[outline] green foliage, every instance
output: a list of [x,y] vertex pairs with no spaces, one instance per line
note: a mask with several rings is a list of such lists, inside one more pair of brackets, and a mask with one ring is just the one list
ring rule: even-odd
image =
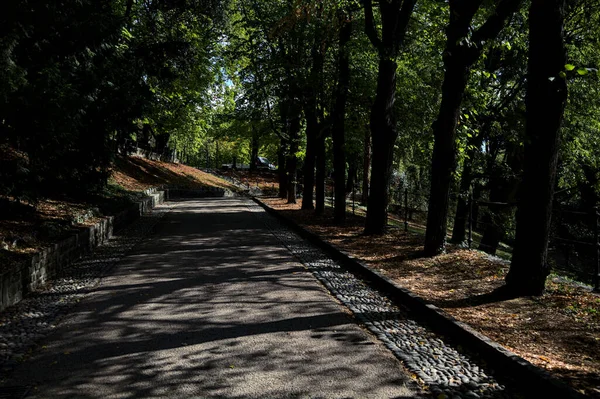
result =
[[[216,21],[221,13],[220,2],[201,2],[175,3],[123,1],[96,2],[89,0],[66,0],[44,3],[21,0],[7,0],[0,5],[0,130],[2,140],[13,148],[23,151],[28,159],[27,179],[40,194],[100,189],[106,182],[111,160],[117,149],[124,148],[136,132],[136,120],[145,120],[156,134],[197,134],[196,123],[199,119],[200,105],[205,104],[206,87],[212,79],[211,53],[217,38]],[[19,190],[10,190],[11,195],[20,195]],[[9,187],[11,182],[3,182],[2,187]]]
[[[98,3],[91,0],[64,0],[42,3],[23,0],[5,0],[0,6],[0,141],[23,155],[1,174],[0,193],[26,197],[51,191],[94,190],[104,186],[114,154],[135,145],[161,152],[177,151],[179,158],[199,166],[218,166],[218,162],[250,163],[252,140],[258,141],[259,153],[275,161],[281,138],[287,139],[291,105],[304,103],[313,89],[316,94],[318,119],[325,134],[329,128],[336,87],[339,19],[339,12],[351,14],[355,28],[349,44],[351,77],[346,122],[346,149],[349,164],[361,165],[378,68],[378,53],[364,33],[364,13],[357,1],[236,1],[197,0],[182,2],[119,0]],[[506,164],[507,149],[523,145],[527,40],[527,15],[525,10],[518,12],[494,42],[486,45],[482,58],[473,66],[460,115],[457,136],[458,161],[454,176],[459,180],[466,161],[471,162],[481,184],[488,184],[492,170],[518,174]],[[600,64],[600,8],[595,0],[570,0],[566,30],[568,61],[560,76],[568,81],[570,93],[565,117],[559,173],[559,190],[567,190],[560,201],[578,203],[584,185],[599,190],[600,89],[598,84]],[[395,148],[395,169],[404,174],[427,180],[433,141],[431,132],[440,104],[446,26],[449,19],[448,4],[427,0],[418,2],[410,21],[403,57],[398,58],[396,108],[399,136]],[[495,7],[486,2],[474,18],[474,28],[480,27]],[[315,50],[323,55],[323,73],[310,74]],[[381,17],[375,8],[375,28],[379,30]],[[304,157],[304,137],[296,155]],[[305,114],[300,128],[306,128]]]

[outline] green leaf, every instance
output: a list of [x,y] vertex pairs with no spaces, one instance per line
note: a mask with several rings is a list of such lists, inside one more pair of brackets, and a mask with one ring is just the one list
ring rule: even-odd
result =
[[575,66],[571,64],[566,64],[565,66],[565,70],[567,71],[571,71],[575,69]]
[[562,70],[559,74],[560,77],[564,79],[565,77],[566,79],[566,73],[563,71]]
[[581,68],[577,70],[577,73],[582,76],[588,74],[589,70],[585,68]]

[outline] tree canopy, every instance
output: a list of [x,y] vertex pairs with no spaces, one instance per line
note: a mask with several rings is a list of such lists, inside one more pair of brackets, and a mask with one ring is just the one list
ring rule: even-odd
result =
[[[250,1],[246,0],[113,0],[99,3],[89,0],[45,2],[6,0],[0,6],[0,143],[4,152],[17,151],[21,157],[1,157],[0,194],[17,199],[34,199],[52,192],[94,191],[105,186],[114,156],[140,148],[202,168],[219,168],[223,162],[256,165],[257,156],[265,156],[279,166],[280,196],[294,203],[301,192],[303,208],[324,212],[326,183],[335,186],[335,223],[344,223],[347,192],[358,188],[366,206],[365,234],[381,234],[387,229],[388,206],[407,193],[414,211],[426,213],[425,256],[443,253],[449,232],[456,243],[465,242],[470,198],[484,207],[481,249],[494,254],[502,241],[516,244],[515,268],[508,283],[520,293],[541,293],[548,268],[546,256],[553,207],[562,206],[588,212],[598,205],[600,185],[598,139],[600,135],[600,8],[597,0],[553,0],[546,10],[538,1],[327,0]],[[541,205],[545,210],[534,219],[523,218]],[[520,247],[538,255],[526,258]],[[533,222],[541,229],[522,230]]]

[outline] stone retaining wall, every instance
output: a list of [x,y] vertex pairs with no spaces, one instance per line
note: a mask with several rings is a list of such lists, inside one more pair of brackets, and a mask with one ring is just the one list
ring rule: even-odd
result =
[[206,187],[194,189],[186,188],[170,187],[167,191],[167,199],[186,198],[195,198],[218,197],[228,197],[234,195],[230,190],[221,188],[213,187]]
[[156,189],[145,190],[146,198],[114,216],[109,216],[93,226],[86,228],[81,228],[79,232],[35,254],[31,259],[12,270],[7,271],[0,275],[0,310],[19,302],[25,294],[44,284],[54,276],[59,270],[107,240],[117,231],[127,225],[165,200],[165,191],[160,191]]

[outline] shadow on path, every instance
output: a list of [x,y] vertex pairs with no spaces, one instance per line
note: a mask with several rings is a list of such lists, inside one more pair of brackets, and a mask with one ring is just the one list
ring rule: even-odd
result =
[[18,368],[7,385],[34,385],[32,396],[93,398],[166,397],[415,397],[407,386],[412,384],[392,355],[356,325],[313,278],[248,210],[244,201],[237,199],[204,199],[178,202],[172,212],[158,226],[156,234],[127,256],[57,330],[32,357]]

